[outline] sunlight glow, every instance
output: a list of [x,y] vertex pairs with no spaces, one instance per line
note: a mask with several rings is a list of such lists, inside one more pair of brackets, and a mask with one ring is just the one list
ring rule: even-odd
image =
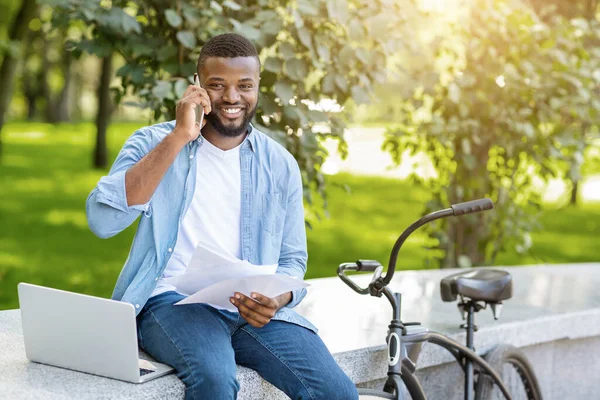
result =
[[505,79],[503,75],[497,76],[495,81],[498,86],[502,88],[505,87]]

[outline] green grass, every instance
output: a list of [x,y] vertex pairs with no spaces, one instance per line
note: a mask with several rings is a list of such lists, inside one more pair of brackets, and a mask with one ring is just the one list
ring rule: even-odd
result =
[[[4,154],[0,170],[0,309],[18,308],[16,284],[23,281],[100,296],[108,297],[129,251],[135,228],[135,224],[116,237],[106,240],[97,239],[87,228],[84,208],[87,195],[105,171],[91,169],[91,160],[94,138],[92,124],[50,126],[45,124],[13,123],[6,126],[3,132]],[[419,216],[428,193],[414,188],[407,182],[381,178],[359,177],[342,174],[331,178],[332,183],[351,187],[350,195],[338,187],[330,186],[329,200],[331,218],[320,222],[313,219],[313,230],[308,232],[309,261],[308,278],[333,276],[339,263],[360,258],[375,259],[387,264],[390,249],[398,234]],[[534,246],[529,256],[523,257],[514,253],[503,254],[497,263],[507,265],[546,262],[579,262],[600,260],[600,247],[596,244],[600,231],[600,204],[595,203],[548,214],[541,220],[546,229],[533,235]],[[399,268],[414,269],[433,267],[426,264],[425,236],[416,232],[403,248]],[[128,135],[144,123],[111,125],[108,139],[111,161]]]

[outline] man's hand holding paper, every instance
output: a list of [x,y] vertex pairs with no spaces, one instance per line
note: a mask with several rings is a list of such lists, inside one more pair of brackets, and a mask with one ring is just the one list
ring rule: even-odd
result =
[[[309,286],[304,281],[287,275],[276,274],[277,265],[255,265],[228,255],[224,255],[213,249],[198,245],[184,275],[168,279],[180,293],[189,296],[175,305],[198,303],[206,303],[218,308],[233,311],[240,311],[241,315],[251,324],[258,326],[278,310],[290,301],[291,296],[290,291]],[[237,293],[240,298],[235,304],[231,301]],[[257,295],[256,301],[251,298],[252,293]]]

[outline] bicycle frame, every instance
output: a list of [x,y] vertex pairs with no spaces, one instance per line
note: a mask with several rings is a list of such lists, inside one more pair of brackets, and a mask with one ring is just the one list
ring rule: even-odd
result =
[[393,316],[386,339],[388,346],[388,379],[384,386],[384,391],[391,393],[396,392],[396,398],[400,400],[401,383],[401,368],[403,363],[413,374],[416,369],[416,364],[422,348],[423,343],[429,342],[441,346],[451,353],[465,372],[465,400],[472,400],[474,395],[474,376],[473,363],[477,365],[482,371],[490,375],[507,400],[511,400],[510,394],[498,374],[488,365],[486,361],[472,350],[474,325],[473,320],[474,309],[470,307],[467,327],[467,343],[467,347],[439,333],[430,331],[416,324],[403,324],[400,317],[401,293],[392,293],[389,288],[385,287],[384,294],[392,304],[393,310]]

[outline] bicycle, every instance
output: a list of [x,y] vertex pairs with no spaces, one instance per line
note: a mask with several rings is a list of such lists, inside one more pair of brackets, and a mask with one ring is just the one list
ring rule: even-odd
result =
[[[496,320],[499,316],[503,302],[512,296],[512,278],[507,271],[484,268],[476,268],[448,276],[441,281],[442,300],[446,302],[459,300],[458,306],[466,322],[460,327],[466,329],[466,342],[465,346],[441,334],[428,330],[417,322],[405,323],[401,322],[401,294],[392,292],[387,286],[393,277],[400,248],[410,234],[423,225],[437,219],[490,210],[494,205],[490,199],[485,198],[458,204],[426,215],[412,224],[399,236],[392,249],[386,275],[382,276],[383,266],[376,260],[360,260],[356,262],[340,264],[337,272],[342,281],[359,294],[380,297],[385,296],[392,305],[393,317],[388,329],[386,337],[388,360],[388,376],[382,390],[359,388],[360,399],[383,399],[401,400],[405,389],[413,400],[425,400],[426,396],[419,382],[414,374],[423,343],[431,343],[441,346],[450,352],[464,371],[464,400],[487,400],[501,398],[512,400],[513,396],[503,378],[514,377],[520,385],[520,397],[532,400],[542,400],[539,384],[530,363],[521,351],[509,345],[498,345],[482,357],[475,352],[473,344],[475,330],[474,315],[489,305]],[[345,271],[374,272],[369,287],[361,288],[346,275]]]

